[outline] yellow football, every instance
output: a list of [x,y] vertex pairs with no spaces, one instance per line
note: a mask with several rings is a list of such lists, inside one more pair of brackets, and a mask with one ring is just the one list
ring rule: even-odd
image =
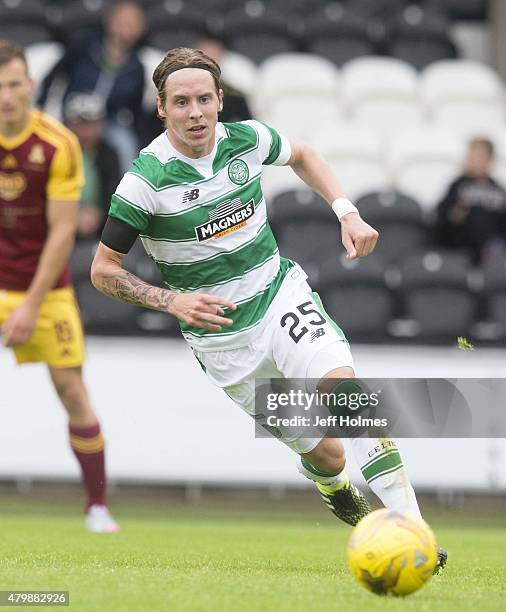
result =
[[379,595],[391,594],[397,596],[405,596],[416,591],[426,583],[432,575],[437,562],[437,547],[434,534],[426,522],[410,514],[397,512],[386,509],[380,509],[371,513],[361,520],[353,530],[347,549],[348,562],[354,576],[362,586]]

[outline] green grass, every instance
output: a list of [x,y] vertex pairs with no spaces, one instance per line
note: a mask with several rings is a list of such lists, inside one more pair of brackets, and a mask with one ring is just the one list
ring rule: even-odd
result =
[[0,504],[0,589],[70,590],[71,608],[80,611],[120,612],[151,611],[201,612],[257,612],[394,611],[487,611],[504,609],[506,574],[506,530],[498,523],[473,525],[469,520],[455,524],[434,518],[431,522],[439,541],[449,550],[449,564],[443,576],[433,578],[421,591],[404,600],[379,598],[360,588],[351,577],[345,564],[344,551],[350,531],[319,508],[278,507],[274,502],[258,509],[246,504],[187,506],[177,503],[145,502],[141,499],[115,508],[121,521],[121,533],[113,535],[96,535],[85,532],[75,506],[8,497]]

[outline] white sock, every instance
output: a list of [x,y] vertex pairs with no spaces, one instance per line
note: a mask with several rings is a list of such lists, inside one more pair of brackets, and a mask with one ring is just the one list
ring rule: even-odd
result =
[[350,439],[353,452],[364,477],[371,489],[380,499],[386,508],[402,512],[408,512],[420,518],[421,516],[415,493],[403,464],[400,454],[394,441],[388,438],[373,438],[362,437]]

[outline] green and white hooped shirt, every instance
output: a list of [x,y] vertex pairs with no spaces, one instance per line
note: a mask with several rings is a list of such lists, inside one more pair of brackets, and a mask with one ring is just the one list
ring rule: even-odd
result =
[[140,236],[147,253],[158,266],[164,283],[174,291],[201,292],[217,295],[237,303],[237,310],[228,314],[235,322],[218,332],[196,328],[180,322],[183,335],[192,347],[202,351],[224,350],[247,345],[254,334],[258,333],[275,297],[291,291],[289,286],[306,280],[306,274],[292,261],[281,257],[266,216],[266,206],[261,187],[262,165],[285,165],[291,154],[290,143],[273,129],[257,121],[251,120],[238,123],[218,123],[216,127],[216,143],[210,155],[197,159],[186,158],[172,146],[164,132],[141,152],[121,181],[112,199],[109,214],[140,230]]

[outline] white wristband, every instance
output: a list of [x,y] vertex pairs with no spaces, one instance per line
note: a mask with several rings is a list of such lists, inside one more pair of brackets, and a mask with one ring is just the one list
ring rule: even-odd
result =
[[338,197],[332,204],[332,208],[340,221],[343,216],[349,213],[359,213],[358,209],[353,205],[351,201],[346,198],[342,197]]

